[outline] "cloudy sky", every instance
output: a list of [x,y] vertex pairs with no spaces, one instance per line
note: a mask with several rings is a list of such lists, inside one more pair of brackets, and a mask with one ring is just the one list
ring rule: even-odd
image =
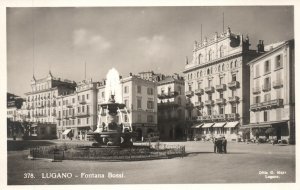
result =
[[257,41],[261,39],[265,41],[265,44],[290,39],[294,37],[293,7],[274,7],[135,7],[101,8],[97,7],[89,8],[7,8],[7,59],[8,91],[23,96],[25,92],[30,91],[30,83],[33,73],[33,64],[36,78],[41,78],[46,76],[51,69],[53,76],[77,81],[84,80],[84,62],[87,66],[87,78],[92,78],[95,82],[103,79],[110,68],[114,67],[124,76],[128,76],[130,71],[134,73],[151,70],[165,74],[182,73],[187,55],[191,59],[192,55],[193,41],[201,39],[201,23],[202,25],[203,37],[212,35],[223,30],[222,17],[223,11],[225,16],[225,26],[230,26],[233,33],[249,34],[251,48],[256,48]]

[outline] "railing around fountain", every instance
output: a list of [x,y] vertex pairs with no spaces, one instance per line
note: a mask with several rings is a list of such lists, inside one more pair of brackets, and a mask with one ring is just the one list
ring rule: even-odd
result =
[[153,143],[149,142],[141,143],[136,145],[129,148],[113,147],[91,147],[79,145],[69,144],[60,145],[56,146],[46,146],[42,147],[30,148],[29,152],[30,152],[29,158],[34,159],[43,158],[48,159],[52,159],[53,161],[72,160],[99,160],[114,161],[121,160],[128,161],[141,160],[158,159],[162,159],[176,157],[185,157],[185,146],[177,145],[168,145],[157,142]]

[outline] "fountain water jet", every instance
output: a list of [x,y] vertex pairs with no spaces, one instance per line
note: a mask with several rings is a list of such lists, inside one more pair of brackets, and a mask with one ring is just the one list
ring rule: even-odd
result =
[[[132,129],[131,122],[129,126],[124,126],[124,121],[122,115],[122,111],[128,115],[129,113],[126,108],[125,104],[121,103],[122,101],[122,92],[119,73],[116,69],[113,68],[108,71],[105,89],[105,103],[100,104],[101,107],[98,116],[98,120],[97,129],[89,135],[93,135],[95,140],[98,142],[93,145],[102,146],[100,145],[115,146],[120,146],[125,147],[132,146],[131,137],[132,139]],[[102,116],[105,116],[105,121],[102,121]]]

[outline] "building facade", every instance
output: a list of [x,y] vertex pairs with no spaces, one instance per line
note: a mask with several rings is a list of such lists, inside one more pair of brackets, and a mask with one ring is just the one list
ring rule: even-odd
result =
[[[285,139],[290,141],[290,143],[295,143],[295,73],[294,66],[295,68],[294,57],[294,40],[290,40],[277,45],[277,47],[273,47],[267,52],[249,63],[250,69],[250,84],[252,88],[250,90],[250,125],[251,130],[260,129],[259,136],[274,136],[278,139]],[[269,133],[265,131],[272,128]]]
[[24,99],[14,94],[8,93],[7,94],[7,118],[12,121],[22,121],[22,115],[21,108],[23,105]]
[[65,95],[61,95],[57,97],[57,135],[59,139],[68,139],[87,140],[87,132],[96,130],[97,124],[97,83],[91,80],[85,80],[81,82],[77,83],[76,89],[74,93],[69,94]]
[[[154,82],[149,80],[145,80],[140,77],[131,74],[129,77],[123,78],[120,80],[122,101],[126,106],[129,113],[123,112],[121,113],[121,117],[124,118],[125,124],[130,126],[137,135],[137,140],[142,140],[142,138],[146,138],[149,133],[153,132],[157,132],[157,84]],[[98,88],[97,103],[98,101],[98,113],[100,110],[100,104],[105,102],[106,98],[105,87],[105,81],[99,83]]]
[[33,76],[31,83],[31,92],[25,93],[26,97],[26,102],[24,105],[23,109],[26,110],[25,116],[27,121],[31,122],[50,123],[56,123],[57,103],[57,97],[66,94],[74,93],[75,89],[76,83],[72,81],[68,80],[63,80],[59,78],[54,78],[50,71],[47,77],[41,79],[37,79]]
[[184,92],[185,88],[184,87],[184,78],[179,76],[177,73],[172,76],[167,76],[162,80],[158,82],[157,90],[158,94],[157,96],[158,100],[158,127],[160,135],[160,140],[181,140],[185,139],[187,133],[186,128],[185,122],[186,102],[186,98]]
[[191,137],[198,136],[201,138],[210,138],[213,136],[223,135],[230,140],[238,140],[238,130],[241,125],[248,124],[250,119],[249,106],[250,99],[249,95],[250,85],[249,78],[250,72],[247,63],[259,55],[262,49],[259,49],[263,44],[260,44],[258,50],[250,50],[249,38],[242,35],[233,34],[229,27],[224,33],[216,34],[210,38],[205,38],[203,42],[194,42],[193,58],[190,63],[187,61],[184,72],[185,76],[185,94],[188,98],[187,103],[189,103],[187,115],[188,119],[193,121],[192,132]]

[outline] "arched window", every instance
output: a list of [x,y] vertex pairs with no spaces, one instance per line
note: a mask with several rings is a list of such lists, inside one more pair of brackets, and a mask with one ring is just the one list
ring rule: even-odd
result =
[[200,77],[202,77],[202,71],[200,71]]
[[237,59],[234,64],[234,67],[237,67]]
[[200,53],[198,56],[198,64],[201,64],[202,62],[202,55]]
[[233,68],[233,62],[230,63],[230,68]]
[[208,61],[211,61],[212,59],[212,54],[213,54],[212,50],[209,50],[208,57]]
[[224,63],[222,66],[222,71],[224,71]]
[[220,57],[223,57],[224,55],[224,46],[221,46],[220,49]]
[[199,78],[199,70],[197,73],[197,78]]
[[221,68],[219,64],[218,68],[218,72],[220,72],[220,68]]
[[210,73],[210,69],[207,69],[207,75],[211,74]]

